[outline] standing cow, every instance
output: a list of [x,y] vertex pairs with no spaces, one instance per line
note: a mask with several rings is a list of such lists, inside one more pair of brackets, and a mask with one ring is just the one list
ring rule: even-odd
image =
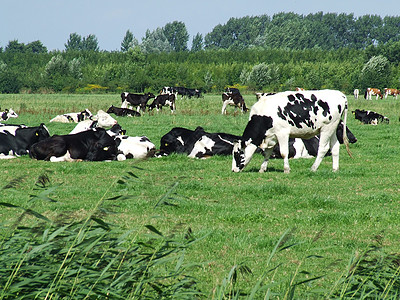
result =
[[[239,172],[249,163],[258,146],[264,151],[264,161],[261,166],[260,173],[266,171],[269,158],[277,142],[280,146],[280,153],[284,161],[284,173],[290,173],[288,143],[290,138],[311,138],[316,135],[320,134],[320,142],[317,157],[310,170],[316,171],[326,153],[331,149],[334,172],[339,169],[339,151],[340,145],[335,133],[342,116],[344,131],[343,136],[346,137],[347,99],[345,95],[339,91],[331,90],[322,90],[318,91],[284,92],[269,96],[265,96],[255,103],[251,109],[249,121],[240,140],[234,144],[233,152],[232,171]],[[348,150],[348,141],[345,137],[344,142]]]

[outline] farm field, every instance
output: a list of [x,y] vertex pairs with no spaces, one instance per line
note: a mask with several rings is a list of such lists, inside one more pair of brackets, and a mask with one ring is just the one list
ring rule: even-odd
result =
[[[152,225],[165,235],[183,235],[190,230],[193,236],[202,239],[186,250],[185,260],[201,265],[190,274],[198,279],[200,288],[208,298],[213,298],[213,293],[235,265],[246,265],[252,273],[238,276],[238,284],[244,291],[252,288],[265,270],[280,266],[265,280],[278,283],[274,288],[280,290],[293,276],[300,281],[319,276],[323,277],[298,288],[304,290],[317,288],[329,290],[345,272],[350,260],[358,253],[364,252],[372,245],[383,246],[388,253],[397,253],[400,248],[400,181],[400,101],[391,97],[381,100],[356,100],[349,95],[349,112],[347,124],[359,141],[349,146],[354,158],[349,157],[341,145],[340,171],[333,174],[330,157],[325,158],[316,173],[309,171],[314,159],[290,160],[291,174],[283,174],[283,160],[271,160],[267,173],[259,174],[258,170],[263,159],[261,155],[256,155],[242,173],[231,173],[232,156],[222,156],[199,160],[180,155],[136,161],[53,163],[33,160],[28,157],[0,161],[1,201],[24,207],[32,205],[35,210],[54,221],[61,215],[76,219],[83,218],[95,209],[100,200],[122,195],[131,196],[119,201],[107,201],[103,204],[115,213],[105,216],[109,222],[144,235],[149,232],[145,225]],[[115,117],[130,136],[146,135],[158,148],[162,136],[174,127],[185,127],[191,129],[201,126],[208,132],[223,132],[241,135],[247,123],[248,114],[234,113],[233,108],[228,106],[228,115],[221,115],[221,95],[207,95],[202,99],[178,99],[174,116],[166,107],[162,112],[146,113],[139,118]],[[10,119],[7,123],[34,126],[45,123],[51,134],[66,134],[74,128],[74,124],[49,123],[50,119],[59,113],[79,111],[87,108],[94,114],[100,109],[105,110],[111,105],[120,106],[121,100],[119,94],[81,95],[56,94],[4,95],[0,96],[0,108],[13,108],[19,115],[19,119]],[[37,178],[45,173],[55,188],[50,197],[57,202],[40,201],[29,202],[29,195],[36,193],[34,189]],[[373,110],[389,117],[390,124],[362,125],[350,112],[356,108]],[[0,222],[11,225],[21,213],[18,209],[1,207]],[[280,238],[289,231],[287,243],[292,245],[269,258]],[[129,172],[135,174],[137,178],[131,177],[124,187],[117,182]],[[255,95],[244,95],[248,108],[256,101]],[[12,179],[18,182],[15,188],[3,189]],[[34,218],[25,218],[25,223],[35,222]]]

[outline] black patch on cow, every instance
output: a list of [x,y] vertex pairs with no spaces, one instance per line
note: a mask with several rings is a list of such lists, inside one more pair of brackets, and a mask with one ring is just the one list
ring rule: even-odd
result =
[[319,99],[318,104],[323,110],[322,115],[323,113],[324,118],[325,117],[329,114],[330,114],[330,109],[328,103],[324,101],[320,100]]
[[267,130],[273,127],[273,120],[271,117],[267,116],[253,115],[247,125],[244,131],[242,139],[242,143],[243,143],[250,140],[251,138],[251,143],[257,146],[261,144],[265,137],[265,134]]
[[140,142],[150,142],[150,141],[146,136],[142,136],[140,140]]
[[295,126],[302,129],[303,125],[314,128],[314,123],[311,118],[310,114],[311,110],[315,115],[318,110],[317,99],[314,94],[311,95],[311,99],[307,99],[304,95],[300,93],[288,95],[288,103],[284,108],[278,107],[277,115],[282,119],[288,122],[291,126]]
[[240,150],[233,152],[233,156],[235,163],[236,167],[238,167],[240,171],[241,170],[244,168],[244,152],[243,150]]

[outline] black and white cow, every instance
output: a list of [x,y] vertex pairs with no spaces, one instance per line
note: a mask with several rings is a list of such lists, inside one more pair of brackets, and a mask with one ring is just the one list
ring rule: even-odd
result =
[[45,160],[53,162],[85,160],[90,161],[94,161],[115,160],[118,153],[117,145],[114,138],[109,135],[105,129],[101,128],[97,128],[97,129],[80,132],[75,134],[63,135],[55,135],[32,145],[29,153],[31,158],[39,160]]
[[128,159],[143,159],[149,157],[154,157],[156,150],[155,145],[145,136],[134,136],[136,137],[121,135],[115,138],[118,150],[117,160],[121,161]]
[[71,123],[76,123],[89,119],[93,116],[91,112],[87,109],[83,110],[83,111],[75,113],[68,113],[60,115],[58,115],[49,121],[52,122]]
[[112,113],[116,115],[116,116],[120,116],[125,117],[125,116],[134,117],[140,117],[141,115],[140,113],[134,110],[126,108],[120,108],[113,105],[109,108],[108,107],[107,113]]
[[355,118],[365,124],[369,124],[376,125],[379,123],[389,123],[389,119],[386,117],[378,113],[373,111],[356,109],[356,110],[351,112],[355,115]]
[[30,148],[33,144],[37,142],[45,139],[50,136],[49,131],[43,123],[38,126],[34,127],[28,127],[24,125],[4,125],[0,127],[0,154],[2,154],[0,158],[12,158],[16,156],[24,155],[28,154]]
[[172,153],[184,153],[193,158],[203,158],[215,155],[231,155],[234,141],[240,139],[240,136],[238,136],[226,133],[208,133],[200,126],[193,130],[180,127],[175,127],[162,137],[160,143],[160,151],[156,156],[166,156]]
[[99,110],[96,115],[92,117],[92,120],[85,120],[78,123],[75,127],[70,133],[70,134],[74,134],[80,132],[95,128],[105,128],[114,126],[118,122],[107,113],[102,110]]
[[[340,144],[335,134],[340,121],[343,115],[344,128],[346,128],[347,110],[347,97],[339,91],[331,90],[321,90],[319,91],[285,92],[263,97],[251,107],[249,121],[240,140],[234,144],[232,166],[232,171],[239,172],[249,163],[254,153],[259,146],[264,152],[264,161],[261,166],[260,172],[266,172],[269,158],[273,151],[275,145],[279,143],[281,156],[284,161],[284,173],[290,173],[289,158],[289,138],[301,138],[308,139],[319,134],[320,138],[317,157],[311,168],[312,171],[316,171],[326,153],[331,149],[333,171],[339,170],[339,152]],[[348,142],[347,137],[344,141],[348,150]]]
[[[293,159],[302,158],[309,158],[316,157],[318,153],[319,144],[320,136],[315,136],[310,139],[292,138],[289,139],[289,158],[295,158]],[[340,144],[344,144],[343,135],[343,121],[341,120],[337,128],[336,133],[337,138]],[[357,139],[347,126],[346,131],[347,137],[350,143],[356,143]],[[279,144],[276,144],[270,157],[273,158],[281,158]],[[332,155],[329,150],[325,156]]]
[[121,107],[124,108],[128,108],[128,106],[133,107],[137,107],[137,113],[141,110],[144,112],[148,102],[151,98],[155,98],[155,95],[151,93],[141,94],[136,94],[125,92],[124,91],[121,95],[122,103]]
[[18,115],[14,110],[10,108],[11,109],[5,109],[5,110],[0,112],[0,121],[6,121],[10,119],[11,118],[17,118],[18,116]]
[[223,102],[221,114],[226,114],[226,107],[229,105],[231,105],[235,107],[235,112],[238,107],[241,109],[242,113],[248,111],[247,107],[241,94],[240,93],[224,92],[222,95],[222,104]]
[[167,106],[168,105],[170,107],[171,113],[174,113],[176,108],[175,101],[175,95],[173,94],[161,94],[156,97],[153,102],[149,105],[149,109],[150,111],[154,109],[155,107],[158,112],[163,106]]

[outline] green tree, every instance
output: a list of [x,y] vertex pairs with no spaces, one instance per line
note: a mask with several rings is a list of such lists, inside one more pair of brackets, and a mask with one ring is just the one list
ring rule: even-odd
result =
[[145,34],[145,36],[142,41],[141,48],[144,53],[154,53],[167,52],[171,52],[173,49],[166,37],[162,28],[158,28],[153,31],[147,30]]
[[26,52],[37,53],[47,53],[47,48],[38,40],[33,42],[32,42],[28,44],[25,46]]
[[21,53],[25,52],[25,47],[24,43],[19,43],[18,40],[11,40],[13,41],[9,41],[8,45],[6,46],[5,51],[11,53]]
[[121,50],[122,52],[126,52],[131,49],[132,49],[137,46],[138,46],[138,42],[136,38],[134,38],[133,33],[129,30],[128,29],[123,40],[121,43]]
[[390,64],[387,58],[381,55],[373,56],[363,67],[361,71],[360,77],[360,81],[363,89],[370,87],[383,88],[387,85],[389,81],[391,76],[390,71]]
[[255,89],[261,89],[264,87],[272,85],[276,83],[279,79],[279,68],[276,64],[271,64],[262,63],[260,64],[254,65],[252,69],[248,74],[248,79],[247,79],[249,86]]
[[83,38],[82,41],[81,46],[81,50],[86,51],[99,51],[98,40],[96,36],[92,34],[87,35],[89,36]]
[[68,40],[66,44],[64,44],[65,46],[66,51],[77,51],[81,50],[82,42],[82,38],[79,34],[75,33],[71,33]]
[[174,51],[179,52],[188,50],[187,49],[187,44],[189,39],[189,35],[186,28],[185,24],[182,22],[174,21],[174,22],[166,24],[163,29],[163,32],[166,38]]
[[198,33],[193,37],[191,51],[194,52],[195,52],[199,51],[203,49],[203,38],[202,34]]

